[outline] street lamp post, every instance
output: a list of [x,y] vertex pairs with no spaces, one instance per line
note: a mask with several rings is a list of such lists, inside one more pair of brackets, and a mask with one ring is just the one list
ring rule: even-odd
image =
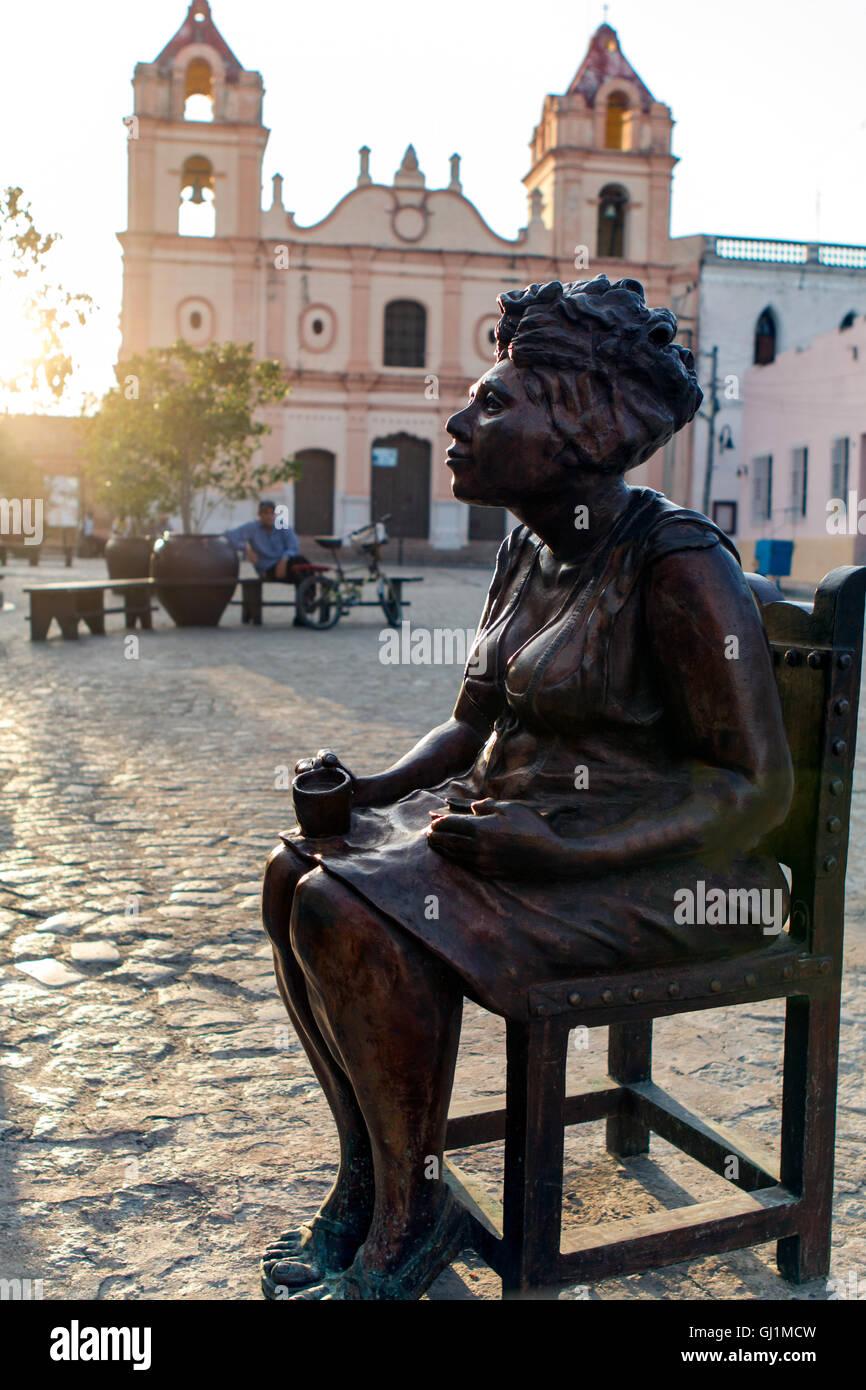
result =
[[699,411],[700,416],[709,422],[709,429],[707,449],[707,458],[704,482],[702,509],[705,515],[710,515],[712,478],[714,464],[715,442],[715,422],[719,407],[717,395],[717,380],[718,346],[714,345],[710,351],[701,353],[712,358],[710,390],[710,412]]

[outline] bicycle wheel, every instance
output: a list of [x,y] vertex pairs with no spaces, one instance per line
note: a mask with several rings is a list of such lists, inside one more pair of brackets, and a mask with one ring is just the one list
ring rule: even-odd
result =
[[320,574],[314,574],[305,577],[297,587],[296,596],[296,612],[303,625],[319,630],[325,630],[333,627],[339,620],[342,610],[338,587],[333,580]]
[[388,625],[395,628],[399,628],[402,618],[402,606],[399,596],[399,589],[387,577],[383,576],[379,580],[378,593],[380,602]]

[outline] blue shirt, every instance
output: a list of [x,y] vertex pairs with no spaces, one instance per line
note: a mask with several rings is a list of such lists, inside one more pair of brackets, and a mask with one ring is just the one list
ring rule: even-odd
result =
[[299,554],[299,544],[294,530],[289,526],[282,527],[275,525],[271,530],[267,530],[260,520],[256,519],[224,533],[226,537],[238,550],[243,550],[248,542],[256,554],[255,567],[259,574],[263,575],[283,558],[291,558]]

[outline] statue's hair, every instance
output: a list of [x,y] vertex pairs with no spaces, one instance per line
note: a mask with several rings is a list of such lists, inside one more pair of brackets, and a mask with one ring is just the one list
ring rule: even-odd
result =
[[584,282],[533,284],[520,291],[504,291],[497,300],[502,315],[496,327],[496,361],[508,356],[523,374],[527,393],[535,403],[546,402],[554,429],[576,463],[599,470],[623,472],[645,461],[693,417],[702,400],[691,351],[673,342],[678,322],[668,308],[649,309],[640,282],[628,278],[611,284],[603,274]]

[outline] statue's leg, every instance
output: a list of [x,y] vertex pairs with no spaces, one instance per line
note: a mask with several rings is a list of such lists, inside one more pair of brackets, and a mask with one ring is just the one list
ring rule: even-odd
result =
[[[273,947],[277,985],[290,1018],[333,1112],[340,1140],[340,1165],[336,1181],[317,1215],[352,1233],[343,1239],[331,1232],[320,1233],[319,1254],[329,1256],[327,1263],[339,1268],[350,1262],[366,1233],[372,1212],[374,1193],[372,1157],[367,1129],[350,1082],[310,1011],[305,977],[291,950],[290,935],[292,904],[297,884],[309,869],[285,847],[277,847],[269,858],[264,881],[262,907],[264,925]],[[279,1240],[269,1250],[276,1258],[298,1252],[290,1238],[283,1249]]]
[[412,1254],[425,1258],[424,1243],[435,1226],[441,1238],[450,1200],[441,1172],[446,1123],[458,1047],[463,993],[459,979],[444,963],[327,872],[319,868],[302,879],[294,898],[291,929],[293,953],[304,969],[311,1009],[321,1028],[330,1032],[363,1112],[372,1145],[375,1173],[375,1205],[370,1230],[360,1253],[365,1269],[384,1274],[397,1272]]

